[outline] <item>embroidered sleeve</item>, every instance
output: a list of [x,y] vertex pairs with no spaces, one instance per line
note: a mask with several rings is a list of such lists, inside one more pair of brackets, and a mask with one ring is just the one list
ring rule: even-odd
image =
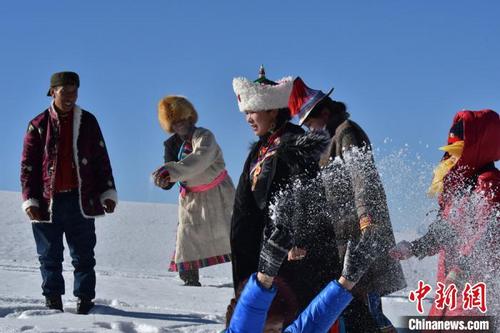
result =
[[100,195],[100,200],[102,204],[106,199],[110,199],[116,203],[118,203],[117,193],[110,160],[104,139],[98,123],[94,116],[90,115],[90,124],[87,125],[92,127],[94,133],[93,137],[95,141],[93,141],[94,153],[95,154],[94,159],[95,166],[96,182]]
[[24,138],[23,149],[21,161],[21,178],[22,194],[24,202],[23,205],[24,210],[30,206],[38,206],[39,201],[42,197],[43,180],[42,179],[42,166],[43,150],[40,133],[41,129],[36,127],[32,122],[30,122]]

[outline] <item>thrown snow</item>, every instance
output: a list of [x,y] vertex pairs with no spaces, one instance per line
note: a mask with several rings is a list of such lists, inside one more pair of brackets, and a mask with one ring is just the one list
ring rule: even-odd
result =
[[[75,314],[76,301],[72,294],[72,271],[71,260],[66,252],[64,267],[64,275],[66,282],[66,293],[63,297],[65,313],[45,309],[40,287],[41,281],[31,227],[20,208],[20,193],[0,192],[0,277],[0,332],[122,332],[126,333],[187,332],[218,332],[224,328],[225,312],[232,294],[231,265],[226,264],[205,268],[200,271],[202,287],[184,287],[177,274],[168,272],[167,268],[174,245],[177,220],[177,205],[123,202],[119,204],[116,214],[96,220],[96,227],[98,242],[96,249],[97,271],[96,306],[88,316]],[[395,323],[400,323],[400,316],[415,314],[415,305],[408,302],[403,292],[384,299],[385,310]],[[412,284],[413,270],[430,282],[429,273],[434,271],[435,263],[410,262],[404,264],[410,287],[417,284]],[[397,238],[413,239],[416,235],[396,234]]]

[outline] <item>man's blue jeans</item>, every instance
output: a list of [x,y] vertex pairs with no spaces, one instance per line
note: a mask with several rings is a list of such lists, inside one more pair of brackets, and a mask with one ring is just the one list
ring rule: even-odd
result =
[[64,280],[62,274],[63,250],[63,233],[65,235],[74,268],[74,296],[92,299],[95,297],[95,288],[96,280],[94,268],[95,267],[94,248],[96,244],[96,239],[94,219],[83,218],[80,208],[78,191],[54,194],[52,209],[52,223],[33,223],[32,226],[40,263],[40,268],[43,281],[42,285],[43,295],[48,296],[61,295],[65,293]]

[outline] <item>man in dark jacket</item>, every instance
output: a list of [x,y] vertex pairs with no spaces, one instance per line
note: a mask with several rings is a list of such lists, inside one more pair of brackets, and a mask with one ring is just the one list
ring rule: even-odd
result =
[[94,268],[95,264],[94,251],[96,240],[94,218],[114,211],[117,201],[117,195],[110,162],[102,134],[96,119],[92,114],[81,109],[76,104],[80,82],[78,74],[71,72],[60,72],[52,75],[48,95],[53,98],[50,107],[30,121],[24,140],[21,164],[21,179],[23,202],[22,207],[32,222],[32,227],[39,257],[41,274],[43,279],[42,288],[47,308],[63,310],[61,296],[65,291],[62,273],[63,249],[63,235],[65,233],[74,268],[74,296],[78,297],[77,314],[87,314],[94,304],[96,278]]
[[[313,130],[326,130],[331,139],[329,147],[320,161],[328,204],[335,227],[336,240],[341,262],[345,262],[341,278],[357,284],[353,290],[354,300],[343,314],[348,332],[394,331],[391,322],[382,314],[380,297],[401,289],[406,285],[400,264],[388,256],[387,252],[395,243],[384,190],[372,156],[370,142],[366,134],[359,125],[349,119],[349,115],[343,103],[332,100],[329,96],[333,89],[326,94],[319,90],[310,89],[299,77],[294,80],[294,86],[290,97],[289,106],[293,114],[299,116],[299,123]],[[355,268],[366,263],[352,262],[355,257],[373,261],[366,272]]]

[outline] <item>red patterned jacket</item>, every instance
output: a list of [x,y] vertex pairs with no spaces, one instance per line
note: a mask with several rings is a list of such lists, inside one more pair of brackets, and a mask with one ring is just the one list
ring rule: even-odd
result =
[[[109,158],[101,131],[96,118],[90,113],[76,106],[74,110],[73,129],[73,156],[78,178],[78,189],[80,196],[80,206],[83,216],[90,218],[104,215],[102,204],[107,198],[117,202],[117,194]],[[30,121],[25,137],[21,162],[21,181],[23,201],[23,210],[31,206],[39,207],[42,218],[40,222],[51,222],[51,208],[54,191],[57,157],[59,126],[58,116],[52,106]]]

